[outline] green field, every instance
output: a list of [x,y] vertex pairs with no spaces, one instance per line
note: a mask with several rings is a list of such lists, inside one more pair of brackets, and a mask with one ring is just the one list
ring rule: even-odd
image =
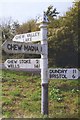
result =
[[[1,97],[0,100],[0,104],[2,101],[2,114],[3,118],[43,118],[46,116],[41,115],[41,81],[40,76],[31,74],[32,73],[21,72],[5,70],[3,70],[2,73],[2,81],[0,81],[2,84],[2,95],[0,90]],[[76,118],[80,117],[79,114],[80,100],[79,98],[80,94],[80,90],[79,86],[80,84],[79,80],[49,80],[49,114],[48,118]]]

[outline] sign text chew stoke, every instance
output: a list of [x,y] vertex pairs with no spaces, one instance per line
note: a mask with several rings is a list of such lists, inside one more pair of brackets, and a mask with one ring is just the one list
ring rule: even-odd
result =
[[7,59],[4,64],[6,67],[6,68],[11,69],[11,68],[14,69],[18,69],[16,68],[20,69],[18,68],[23,69],[40,69],[40,59]]

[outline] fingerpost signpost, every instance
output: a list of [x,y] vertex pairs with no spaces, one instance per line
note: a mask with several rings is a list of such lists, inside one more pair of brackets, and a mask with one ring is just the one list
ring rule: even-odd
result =
[[[48,79],[78,79],[79,75],[78,76],[79,72],[78,69],[74,68],[49,68],[48,70],[48,51],[47,34],[47,27],[48,19],[45,13],[43,13],[41,17],[37,19],[37,24],[39,24],[40,31],[33,32],[29,33],[20,34],[15,36],[13,39],[13,41],[5,41],[2,45],[3,50],[8,53],[10,54],[11,53],[17,54],[18,53],[35,54],[41,54],[41,59],[36,59],[38,58],[34,59],[7,59],[4,64],[8,69],[15,68],[15,69],[20,68],[28,69],[26,68],[35,69],[41,69],[41,89],[42,87],[41,92],[41,113],[44,115],[48,115]],[[32,43],[31,45],[31,42],[36,42],[38,41],[42,42],[38,44],[34,44]]]
[[[4,64],[8,69],[13,68],[17,69],[18,68],[26,68],[24,67],[31,68],[41,68],[41,84],[42,88],[41,103],[41,113],[45,115],[45,114],[48,115],[48,52],[47,35],[47,27],[48,19],[45,13],[43,13],[41,17],[38,19],[37,20],[37,24],[39,24],[40,31],[33,32],[29,33],[20,34],[16,35],[13,39],[13,41],[5,41],[2,45],[3,50],[8,53],[10,54],[11,53],[15,54],[19,53],[34,54],[41,54],[41,60],[38,61],[40,61],[38,65],[35,64],[36,60],[31,60],[27,62],[33,61],[30,63],[32,64],[26,63],[26,65],[19,62],[22,60],[18,59],[15,59],[11,60],[7,59]],[[40,44],[31,44],[31,42],[36,42],[39,41],[42,43]]]

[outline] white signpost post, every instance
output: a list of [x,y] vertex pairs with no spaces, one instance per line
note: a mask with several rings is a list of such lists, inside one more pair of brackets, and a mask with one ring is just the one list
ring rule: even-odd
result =
[[5,41],[2,45],[2,47],[6,53],[15,53],[13,54],[20,53],[33,54],[44,54],[44,49],[45,51],[44,47],[41,46],[41,44],[37,44],[25,43],[18,42],[10,41]]
[[64,68],[49,68],[48,71],[48,78],[51,79],[78,79],[78,75],[79,73],[78,69],[74,68],[66,68],[68,69]]
[[48,115],[48,50],[47,35],[47,24],[48,20],[46,15],[47,14],[43,13],[40,19],[38,19],[37,23],[40,23],[40,27],[39,25],[41,33],[41,45],[45,46],[45,53],[43,54],[41,54],[41,84],[42,88],[41,103],[41,113],[45,115]]
[[11,69],[11,68],[14,69],[18,69],[16,68],[20,69],[18,68],[22,69],[20,68],[25,69],[40,69],[41,68],[40,59],[7,59],[4,64],[6,68]]
[[30,42],[34,42],[41,41],[41,31],[35,31],[37,32],[33,32],[21,34],[16,35],[13,39],[13,41],[20,42],[26,42],[26,43]]
[[[45,14],[44,12],[43,15],[38,19],[37,23],[40,24],[40,31],[39,31],[28,33],[16,35],[13,39],[13,41],[5,41],[2,46],[5,52],[10,53],[19,53],[36,54],[41,54],[41,59],[7,59],[4,64],[5,64],[5,65],[8,69],[13,68],[34,68],[32,69],[37,68],[35,69],[40,68],[41,70],[41,84],[42,88],[41,99],[41,113],[45,115],[48,115],[48,79],[78,79],[79,74],[78,76],[79,71],[75,68],[65,69],[67,68],[52,68],[48,69],[48,51],[47,34],[47,24],[48,20],[46,15]],[[27,42],[35,42],[37,41],[41,41],[41,44],[31,44]]]

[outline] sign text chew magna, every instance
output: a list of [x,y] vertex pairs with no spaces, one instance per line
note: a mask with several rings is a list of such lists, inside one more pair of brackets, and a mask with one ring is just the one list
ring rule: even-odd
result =
[[6,68],[11,69],[9,68],[15,69],[19,68],[24,69],[40,69],[40,59],[7,59],[4,64]]
[[42,49],[45,48],[40,45],[42,44],[35,44],[27,43],[29,44],[25,43],[18,42],[10,41],[5,41],[2,46],[2,47],[6,53],[15,53],[13,54],[20,53],[33,54],[44,54],[44,50]]
[[13,41],[20,42],[32,42],[41,41],[41,32],[40,31],[36,31],[36,32],[27,33],[21,34],[17,34],[19,35],[14,36]]
[[69,69],[65,68],[50,68],[48,71],[48,75],[49,79],[78,79],[78,73],[79,73],[78,69],[74,68],[67,68]]

